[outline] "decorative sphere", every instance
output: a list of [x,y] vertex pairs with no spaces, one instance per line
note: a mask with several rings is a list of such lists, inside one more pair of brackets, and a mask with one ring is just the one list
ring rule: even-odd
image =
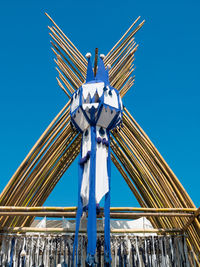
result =
[[70,108],[71,118],[72,122],[79,131],[82,132],[88,128],[88,126],[97,126],[105,128],[110,130],[121,124],[123,106],[121,98],[118,91],[114,88],[109,85],[107,85],[102,81],[95,80],[84,84],[72,95],[71,102],[71,110]]

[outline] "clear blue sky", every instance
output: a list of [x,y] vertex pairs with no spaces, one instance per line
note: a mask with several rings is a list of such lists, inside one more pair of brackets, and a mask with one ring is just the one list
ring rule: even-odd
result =
[[[50,40],[47,27],[50,23],[44,12],[49,13],[57,23],[70,38],[84,55],[89,51],[94,54],[95,47],[99,47],[100,53],[106,54],[139,14],[146,22],[144,26],[136,36],[136,40],[139,45],[135,60],[136,68],[136,83],[125,97],[124,102],[135,118],[146,132],[180,180],[197,206],[200,206],[199,202],[200,134],[200,29],[200,4],[199,0],[185,1],[135,1],[131,0],[91,1],[36,1],[8,0],[1,1],[0,14],[1,35],[0,50],[0,74],[1,86],[0,109],[0,190],[2,190],[23,159],[51,121],[67,101],[66,96],[58,86],[55,78],[57,74],[53,60],[53,54],[50,49]],[[58,206],[77,205],[77,166],[75,162],[63,177],[45,204]],[[139,206],[121,177],[113,166],[112,173],[112,206]]]

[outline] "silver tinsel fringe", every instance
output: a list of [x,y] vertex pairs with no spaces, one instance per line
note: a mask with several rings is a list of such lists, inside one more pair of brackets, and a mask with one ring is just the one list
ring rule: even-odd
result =
[[[113,267],[169,267],[195,266],[194,254],[192,253],[188,254],[188,251],[185,238],[184,236],[151,236],[147,237],[128,235],[112,235],[111,238],[112,264]],[[0,266],[4,267],[39,267],[48,266],[53,267],[57,266],[68,267],[72,267],[72,256],[74,235],[32,235],[2,234],[1,237],[0,260]],[[78,266],[85,266],[86,253],[87,249],[87,235],[79,235],[78,258]],[[103,236],[99,235],[97,240],[96,265],[98,267],[104,266],[104,240]]]

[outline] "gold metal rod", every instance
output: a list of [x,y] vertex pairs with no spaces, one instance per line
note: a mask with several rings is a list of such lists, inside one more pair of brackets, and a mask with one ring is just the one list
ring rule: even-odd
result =
[[63,39],[63,37],[58,30],[54,27],[52,27],[51,30],[55,32],[53,33],[55,33],[57,37],[59,35],[61,39],[59,39],[63,41],[62,42],[71,54],[76,58],[77,62],[77,64],[82,65],[82,68],[86,70],[86,67],[80,56],[72,47],[68,42],[67,43],[64,37]]
[[82,65],[77,63],[72,53],[71,55],[68,50],[54,38],[53,39],[52,37],[53,41],[50,41],[50,42],[54,48],[55,48],[57,52],[63,54],[61,51],[61,50],[68,56],[71,61],[75,66],[77,69],[82,75],[85,80],[86,74],[86,70],[83,69]]
[[59,76],[63,82],[70,92],[72,95],[75,91],[73,88],[63,75],[60,70],[56,67],[57,72],[58,70]]
[[[84,82],[84,79],[81,72],[74,67],[73,65],[66,57],[59,49],[56,45],[53,44],[53,47],[51,47],[52,50],[56,56],[56,57],[60,56],[61,57],[63,61],[67,62],[67,63],[72,69],[81,81],[82,82]],[[54,49],[55,47],[56,51]]]
[[36,151],[40,150],[40,148],[39,144],[45,141],[43,140],[47,138],[47,135],[50,130],[59,118],[66,110],[69,106],[70,102],[70,100],[57,115],[44,132],[35,144],[23,161],[14,174],[7,185],[2,192],[0,196],[0,204],[3,205],[4,205],[4,198],[5,196],[9,196],[8,192],[13,190],[15,184],[17,184],[19,179],[24,172],[25,172],[28,167],[27,163],[31,158],[33,154],[37,152]]
[[82,60],[85,64],[86,65],[87,65],[87,61],[86,60],[80,52],[76,47],[71,41],[62,31],[50,16],[46,13],[45,14],[51,21],[55,26],[61,33],[63,35],[73,48],[79,55]]
[[79,59],[74,53],[68,45],[67,47],[67,44],[62,41],[64,40],[60,39],[60,38],[51,27],[50,29],[52,33],[49,33],[49,34],[51,37],[56,43],[66,54],[74,64],[77,68],[78,69],[84,73],[86,72],[86,68],[85,67]]
[[126,52],[131,46],[136,44],[136,42],[134,42],[134,37],[131,39],[130,39],[128,43],[123,47],[122,48],[113,60],[111,60],[106,64],[110,64],[112,67],[118,63],[120,59]]
[[126,52],[119,61],[111,70],[109,74],[109,75],[113,75],[113,73],[117,71],[123,64],[125,61],[126,63],[126,60],[130,59],[126,57],[131,57],[129,56],[130,54],[133,55],[133,54],[137,49],[138,45],[135,46],[135,42],[133,45],[131,45],[129,49],[128,48]]
[[67,65],[63,59],[62,59],[60,55],[58,55],[57,60],[69,74],[73,79],[79,87],[83,84],[82,83],[81,81],[77,76],[68,65],[68,63]]
[[62,84],[60,80],[56,77],[56,79],[58,83],[58,84],[60,87],[68,97],[70,100],[71,97],[67,91]]
[[[157,213],[166,212],[170,212],[174,213],[174,212],[178,213],[179,212],[184,213],[182,212],[188,213],[192,213],[190,214],[191,216],[193,212],[193,215],[197,213],[195,212],[199,212],[200,209],[194,208],[157,208],[139,207],[110,207],[110,211],[113,212],[128,212],[126,211],[135,212],[159,212]],[[66,207],[62,207],[38,206],[34,207],[26,206],[0,206],[0,212],[6,212],[4,211],[15,212],[19,212],[17,211],[24,212],[37,212],[35,211],[44,212],[51,212],[55,211],[55,212],[59,211],[61,212],[72,211],[76,211],[77,209],[78,208],[74,206]],[[105,209],[101,208],[101,212],[102,211]]]
[[129,89],[132,83],[133,81],[134,83],[134,77],[130,77],[128,80],[120,90],[120,96],[123,97],[124,97],[124,96],[127,91],[127,87]]
[[[5,228],[0,227],[0,231],[6,233],[12,232],[13,233],[30,233],[28,232],[37,233],[74,233],[75,231],[71,229],[61,228],[49,228],[27,227],[3,227]],[[183,231],[180,229],[147,229],[143,228],[139,229],[133,229],[135,228],[132,229],[112,229],[109,231],[113,234],[117,233],[116,234],[141,233],[155,233],[159,234],[174,233],[179,233]],[[87,231],[83,229],[81,229],[80,228],[79,233],[87,233]],[[97,233],[104,233],[104,230],[97,230]]]
[[55,59],[54,60],[55,62],[61,70],[62,72],[71,84],[75,91],[76,90],[80,87],[79,86],[73,78],[66,69],[61,62]]
[[198,208],[195,212],[194,216],[190,219],[188,223],[183,227],[183,231],[184,229],[186,231],[188,227],[192,224],[196,217],[200,215],[200,208]]
[[108,59],[110,55],[118,45],[130,31],[133,27],[138,21],[141,17],[140,15],[132,24],[124,34],[119,40],[113,47],[106,56],[105,59]]
[[[128,35],[124,41],[122,41],[122,42],[118,48],[112,53],[114,54],[110,56],[113,58],[117,55],[118,51],[122,48],[121,47],[125,46],[136,33],[143,25],[145,21],[142,21],[137,27],[135,30]],[[105,58],[105,62],[107,65],[109,61],[109,59],[107,63],[107,58]]]
[[95,56],[94,69],[94,77],[96,77],[97,71],[98,55],[98,48],[95,48]]
[[[193,213],[167,212],[120,212],[111,212],[110,215],[111,218],[115,218],[132,219],[143,217],[192,217]],[[47,217],[63,217],[72,218],[76,217],[76,212],[60,211],[46,211],[42,212],[38,211],[19,211],[15,212],[11,211],[2,211],[1,213],[0,211],[0,216],[28,216]],[[103,217],[100,213],[99,218]]]

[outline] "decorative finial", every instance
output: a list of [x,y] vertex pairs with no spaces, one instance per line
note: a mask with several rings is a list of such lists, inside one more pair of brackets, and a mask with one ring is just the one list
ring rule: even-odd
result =
[[92,68],[91,57],[91,53],[88,52],[86,55],[86,57],[88,60],[87,72],[86,77],[86,82],[90,82],[90,81],[94,80],[94,73]]
[[111,69],[111,65],[109,64],[107,64],[107,69],[110,70]]
[[105,55],[104,54],[100,54],[100,58],[103,59],[105,58]]
[[86,58],[90,58],[91,57],[91,53],[89,51],[85,56]]

